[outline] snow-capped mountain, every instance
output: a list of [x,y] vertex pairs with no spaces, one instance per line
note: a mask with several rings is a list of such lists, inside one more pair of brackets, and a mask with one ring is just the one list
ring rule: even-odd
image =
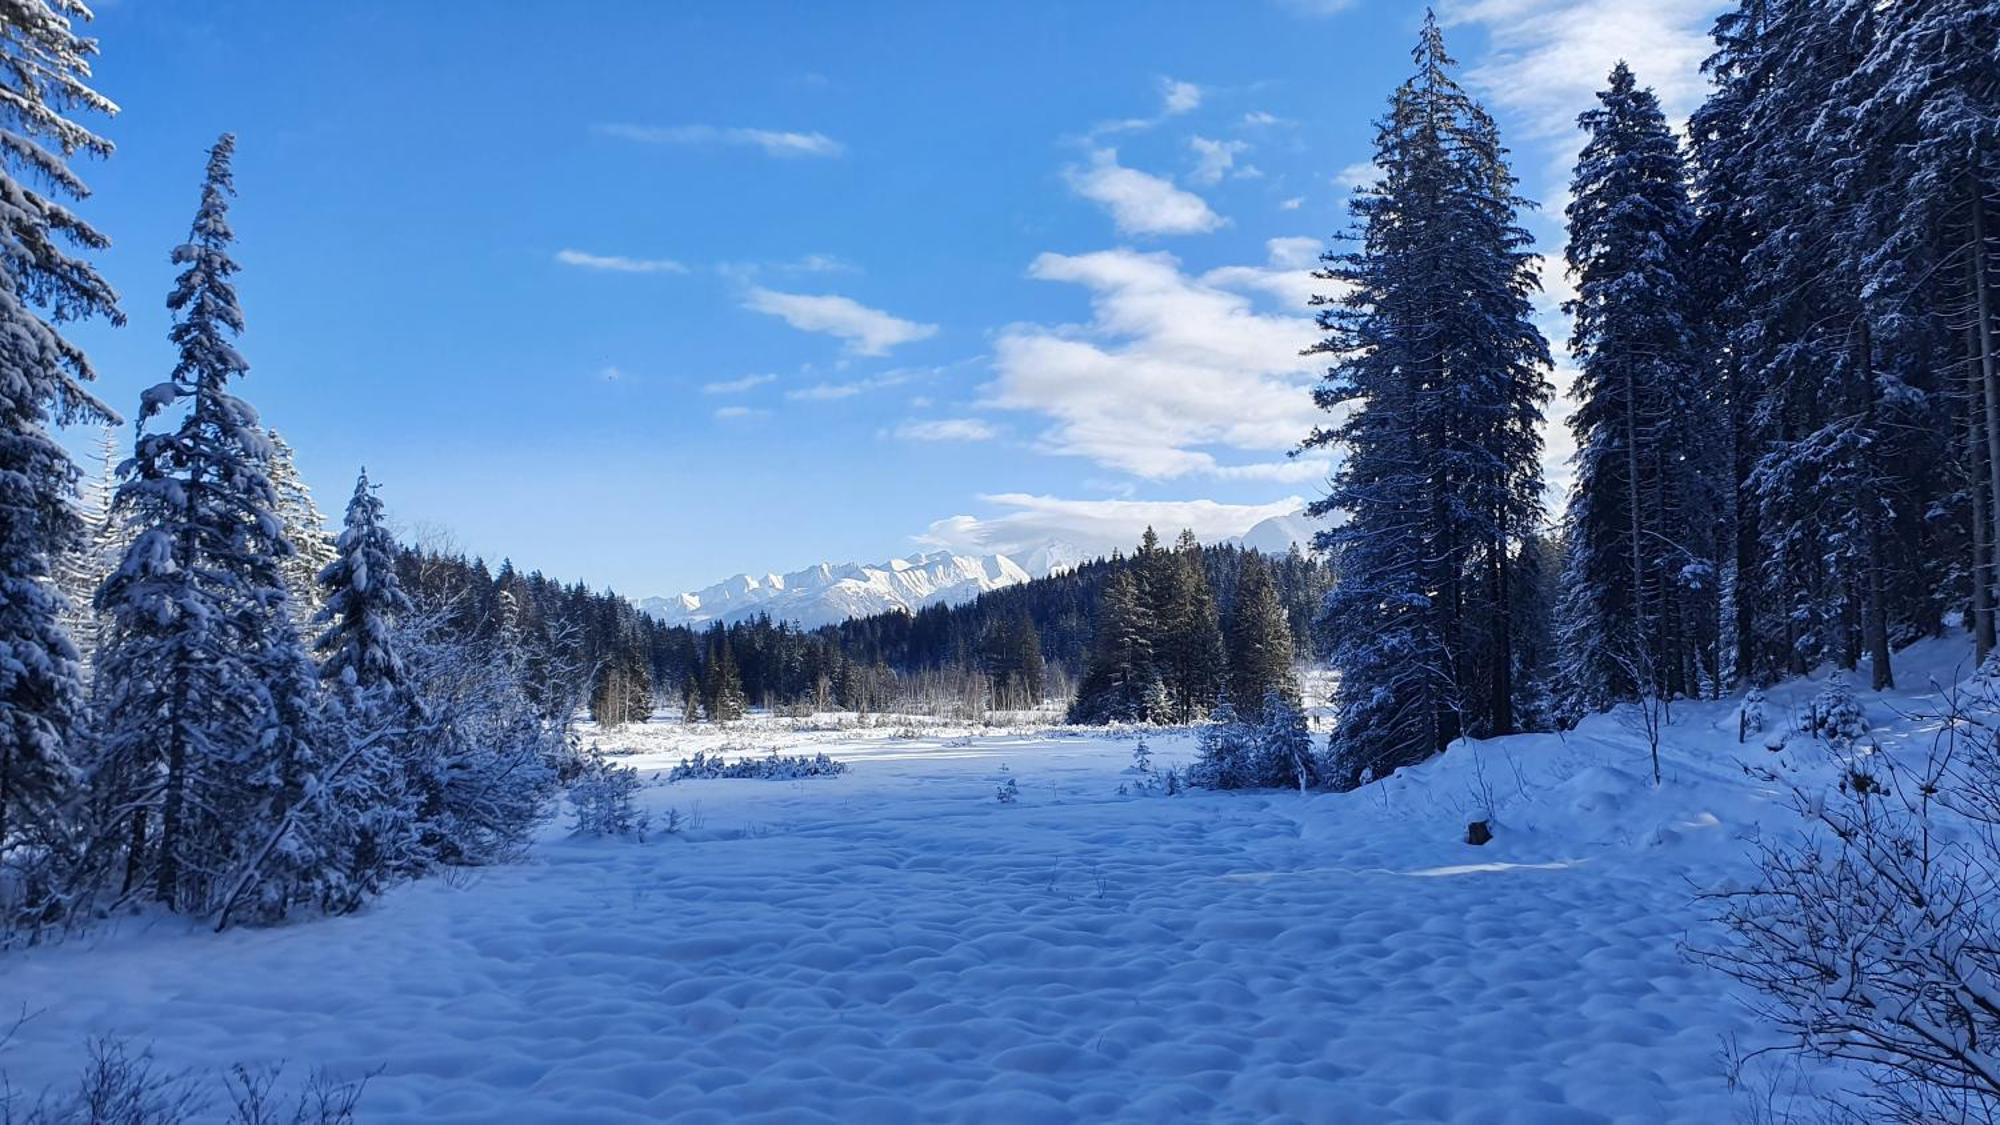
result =
[[985,592],[1029,581],[1031,573],[1004,555],[968,556],[939,551],[875,564],[823,564],[788,574],[739,575],[701,590],[668,598],[647,598],[639,603],[640,609],[666,624],[704,624],[716,621],[735,622],[761,614],[810,628],[893,610],[912,612],[936,604],[961,604]]
[[1256,524],[1233,541],[1239,546],[1257,550],[1268,555],[1284,556],[1295,544],[1302,550],[1310,550],[1314,534],[1320,527],[1302,511],[1271,517]]

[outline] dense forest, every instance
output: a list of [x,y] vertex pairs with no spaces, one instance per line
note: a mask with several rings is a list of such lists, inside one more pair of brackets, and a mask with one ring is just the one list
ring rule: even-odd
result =
[[[2000,237],[2000,15],[1992,4],[1929,0],[1892,4],[1743,0],[1716,22],[1713,87],[1683,142],[1632,68],[1619,62],[1579,124],[1584,140],[1565,209],[1574,385],[1575,486],[1558,512],[1544,496],[1542,428],[1554,400],[1551,350],[1532,318],[1541,262],[1519,217],[1526,209],[1493,118],[1461,84],[1436,19],[1427,20],[1406,81],[1377,126],[1373,182],[1355,193],[1352,231],[1325,260],[1319,351],[1331,364],[1315,395],[1330,421],[1305,442],[1341,454],[1332,489],[1312,511],[1347,519],[1321,536],[1337,578],[1325,610],[1338,682],[1332,776],[1353,786],[1440,752],[1454,740],[1547,728],[1626,700],[1718,695],[1830,663],[1892,686],[1898,647],[1963,617],[1982,660],[1994,648],[1995,544],[2000,544],[2000,366],[1996,363],[1996,237]],[[1551,565],[1560,570],[1555,604],[1526,596]]]
[[[1144,576],[1165,549],[1143,543],[1133,555],[1094,560],[1064,572],[985,594],[967,604],[930,606],[913,614],[890,612],[809,630],[764,616],[702,628],[658,624],[615,592],[519,571],[507,560],[494,572],[480,559],[407,545],[395,557],[402,583],[428,604],[451,605],[450,621],[472,638],[491,638],[508,628],[543,650],[561,653],[560,666],[583,681],[547,688],[551,696],[586,698],[593,718],[609,725],[645,720],[658,704],[694,717],[736,718],[751,706],[779,711],[923,709],[977,717],[989,710],[1030,710],[1047,700],[1066,701],[1091,664],[1106,588],[1120,575]],[[1300,551],[1274,558],[1233,546],[1194,546],[1184,541],[1176,551],[1195,550],[1211,610],[1224,622],[1234,610],[1246,565],[1254,555],[1261,563],[1301,659],[1321,656],[1314,622],[1332,576],[1327,565]],[[1206,711],[1216,693],[1205,690],[1204,699],[1177,712],[1188,718]]]

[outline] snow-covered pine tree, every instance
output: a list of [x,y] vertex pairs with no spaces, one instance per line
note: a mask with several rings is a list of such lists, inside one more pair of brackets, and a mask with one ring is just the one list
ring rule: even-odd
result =
[[1640,88],[1627,64],[1619,62],[1593,108],[1578,119],[1587,136],[1572,183],[1566,260],[1579,294],[1564,307],[1575,318],[1570,347],[1579,364],[1570,425],[1577,442],[1575,481],[1566,510],[1562,681],[1570,713],[1601,708],[1640,690],[1626,680],[1626,667],[1651,668],[1662,682],[1645,686],[1668,696],[1695,694],[1716,665],[1712,531],[1719,519],[1715,432],[1700,384],[1691,309],[1687,242],[1694,224],[1682,154],[1652,91]]
[[57,561],[76,542],[79,525],[69,502],[78,472],[49,431],[51,425],[116,422],[117,415],[84,388],[95,374],[83,351],[56,331],[61,322],[97,315],[122,324],[115,292],[88,262],[70,249],[101,250],[108,241],[64,204],[89,192],[67,163],[79,153],[107,156],[112,145],[67,116],[74,113],[115,114],[117,106],[88,86],[96,44],[75,30],[91,14],[78,0],[15,0],[0,9],[0,128],[6,136],[0,160],[0,327],[0,536],[0,907],[14,894],[9,868],[39,864],[67,837],[66,810],[76,795],[76,749],[84,714],[78,652],[62,629],[63,602],[51,583]]
[[1334,743],[1338,784],[1351,785],[1437,753],[1461,734],[1502,734],[1517,728],[1511,573],[1520,543],[1542,525],[1539,422],[1549,397],[1547,344],[1532,323],[1529,297],[1538,284],[1530,236],[1517,223],[1520,200],[1492,119],[1457,83],[1435,16],[1428,16],[1413,56],[1417,72],[1396,91],[1376,136],[1377,181],[1352,201],[1359,245],[1347,253],[1328,253],[1320,278],[1347,286],[1344,298],[1314,300],[1326,338],[1312,350],[1336,358],[1314,401],[1343,420],[1306,437],[1305,447],[1339,446],[1345,453],[1330,494],[1309,509],[1317,517],[1345,513],[1348,521],[1318,536],[1338,575],[1326,608],[1340,715]]
[[1227,660],[1217,608],[1199,546],[1191,530],[1184,530],[1161,570],[1160,588],[1155,597],[1160,634],[1156,655],[1175,721],[1191,722],[1201,718],[1224,690]]
[[[727,628],[719,624],[710,637],[707,658],[703,671],[703,710],[711,722],[731,722],[743,717],[746,707],[742,678]],[[850,685],[849,694],[858,699],[865,695],[857,685]]]
[[284,561],[283,572],[292,602],[295,625],[302,636],[310,636],[321,607],[320,573],[336,558],[335,537],[327,532],[325,514],[318,508],[310,488],[298,472],[293,449],[275,429],[266,429],[272,450],[270,478],[277,500],[277,512],[282,522],[285,537],[293,546],[294,554]]
[[140,425],[179,410],[173,429],[140,433],[113,504],[138,534],[98,599],[115,624],[101,662],[97,688],[105,709],[96,779],[127,821],[128,871],[149,875],[155,897],[171,909],[204,912],[251,901],[265,917],[322,894],[330,860],[322,843],[320,735],[310,664],[293,628],[280,563],[289,553],[267,471],[271,447],[254,410],[229,389],[248,367],[231,340],[244,326],[231,279],[239,268],[229,255],[232,136],[224,135],[210,151],[202,196],[189,240],[172,253],[183,269],[168,300],[179,358],[170,378],[141,395]]
[[373,893],[395,876],[419,874],[440,849],[439,832],[448,772],[435,747],[439,740],[418,732],[427,717],[399,648],[402,623],[416,611],[396,571],[397,544],[384,523],[381,500],[363,468],[334,543],[335,555],[316,574],[319,634],[313,645],[320,658],[318,674],[334,704],[348,745],[366,747],[330,785],[329,798],[341,814],[347,837],[343,851],[348,880],[358,894]]
[[64,630],[77,648],[87,690],[94,669],[95,655],[101,643],[105,623],[95,606],[95,594],[121,559],[126,542],[121,523],[111,510],[120,457],[118,427],[102,427],[99,455],[99,472],[80,481],[74,507],[82,532],[75,548],[61,556],[55,580],[67,603],[62,620]]
[[1301,695],[1294,671],[1294,647],[1286,615],[1262,555],[1247,551],[1230,613],[1227,632],[1227,695],[1236,713],[1252,724],[1264,720],[1266,702],[1274,696],[1298,704]]
[[1099,597],[1094,641],[1087,669],[1069,709],[1069,722],[1088,724],[1158,721],[1166,716],[1167,702],[1156,664],[1153,645],[1158,625],[1130,568],[1119,568],[1108,578]]

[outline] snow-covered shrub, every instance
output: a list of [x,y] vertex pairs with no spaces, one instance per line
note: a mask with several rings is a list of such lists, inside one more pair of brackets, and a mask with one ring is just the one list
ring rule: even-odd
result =
[[574,835],[642,839],[651,821],[648,814],[638,808],[635,799],[643,784],[636,768],[609,763],[594,748],[584,772],[571,783],[567,795],[575,818]]
[[1765,731],[1766,719],[1764,711],[1765,697],[1760,689],[1752,687],[1745,695],[1738,708],[1739,726],[1739,742],[1746,740],[1751,735]]
[[669,783],[693,779],[746,779],[785,780],[838,775],[847,771],[847,764],[831,758],[823,752],[809,757],[804,755],[780,755],[774,749],[764,758],[743,758],[731,763],[722,755],[706,755],[698,751],[692,759],[684,759],[668,773]]
[[1141,774],[1147,774],[1151,772],[1151,762],[1152,752],[1142,736],[1135,745],[1132,754],[1132,771]]
[[369,1078],[341,1082],[318,1067],[289,1096],[279,1089],[282,1064],[257,1067],[236,1063],[221,1075],[223,1098],[212,1097],[208,1075],[192,1070],[175,1072],[160,1069],[149,1050],[134,1051],[119,1039],[101,1037],[90,1040],[82,1051],[83,1063],[72,1085],[66,1088],[50,1087],[30,1097],[12,1088],[0,1071],[0,1125],[177,1125],[198,1120],[223,1122],[227,1125],[352,1125]]
[[1828,678],[1821,691],[1802,708],[1798,717],[1798,726],[1801,733],[1820,740],[1837,750],[1847,750],[1867,734],[1867,723],[1861,708],[1843,676],[1835,674]]
[[1794,787],[1793,801],[1808,825],[1801,837],[1763,843],[1760,877],[1748,888],[1728,888],[1709,896],[1734,939],[1696,953],[1759,992],[1763,1015],[1784,1033],[1791,1051],[1858,1064],[1868,1076],[1850,1095],[1867,1105],[1869,1119],[1904,1122],[2000,1122],[2000,862],[2000,686],[1975,680],[1952,697],[1921,745],[1901,744],[1868,755],[1864,774],[1851,754],[1862,723],[1849,695],[1830,686],[1809,710],[1814,733],[1825,741],[1843,777],[1831,792]]
[[1319,783],[1321,771],[1303,711],[1276,690],[1265,696],[1262,721],[1253,724],[1241,721],[1226,704],[1215,711],[1215,720],[1201,730],[1196,760],[1186,771],[1185,783],[1198,788],[1221,789],[1296,787],[1302,791]]
[[1017,802],[1019,795],[1017,780],[1009,775],[997,788],[996,797],[1001,804],[1012,804]]

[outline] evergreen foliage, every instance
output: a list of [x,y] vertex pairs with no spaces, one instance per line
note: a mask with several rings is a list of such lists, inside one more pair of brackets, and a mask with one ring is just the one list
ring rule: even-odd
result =
[[1435,18],[1428,16],[1413,56],[1417,72],[1397,89],[1375,138],[1376,183],[1358,192],[1351,206],[1358,226],[1356,249],[1329,256],[1320,277],[1348,289],[1339,301],[1315,298],[1327,337],[1312,350],[1337,358],[1314,396],[1319,406],[1344,417],[1306,437],[1306,447],[1339,447],[1345,454],[1330,493],[1311,508],[1320,517],[1343,512],[1347,521],[1321,533],[1338,578],[1326,606],[1340,717],[1334,736],[1337,782],[1347,786],[1433,755],[1461,735],[1497,735],[1517,730],[1520,703],[1513,605],[1517,553],[1542,522],[1539,423],[1549,397],[1547,345],[1530,320],[1529,297],[1538,284],[1529,236],[1515,221],[1521,207],[1492,118],[1458,85]]
[[86,723],[78,653],[62,625],[67,606],[51,581],[81,532],[71,501],[78,470],[48,430],[51,425],[116,422],[117,415],[85,389],[95,372],[82,351],[56,329],[61,322],[96,316],[122,324],[115,293],[93,267],[71,250],[102,250],[108,240],[65,205],[89,192],[67,163],[78,154],[107,155],[112,146],[69,115],[116,113],[117,106],[88,86],[96,44],[74,27],[90,15],[76,0],[16,0],[0,16],[6,34],[0,37],[0,122],[7,141],[0,152],[0,356],[0,594],[0,909],[48,896],[46,864],[73,849],[74,835],[67,825],[80,794],[78,752]]

